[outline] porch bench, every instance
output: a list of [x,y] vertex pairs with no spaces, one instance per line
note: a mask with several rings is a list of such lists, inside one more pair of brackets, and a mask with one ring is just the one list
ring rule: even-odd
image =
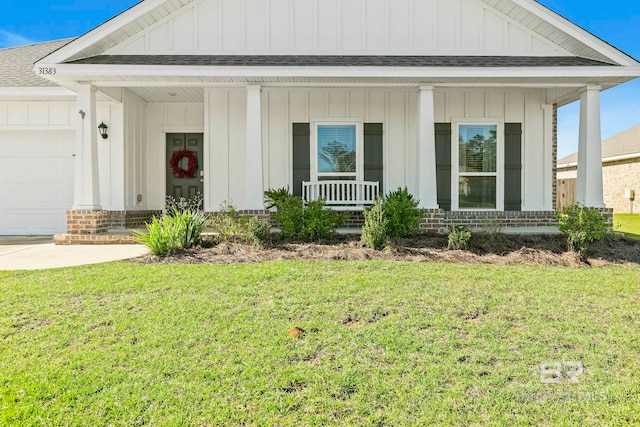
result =
[[374,203],[379,194],[379,182],[365,181],[335,180],[328,180],[326,181],[314,181],[302,183],[302,197],[304,201],[315,201],[320,199],[324,199],[327,206],[334,210],[357,211],[363,210],[365,206],[369,206]]

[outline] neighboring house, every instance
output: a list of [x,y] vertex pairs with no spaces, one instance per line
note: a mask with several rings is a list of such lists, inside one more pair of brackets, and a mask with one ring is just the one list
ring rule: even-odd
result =
[[[640,124],[614,136],[602,142],[603,186],[603,193],[606,206],[613,209],[614,213],[633,213],[635,198],[640,196],[640,160]],[[571,205],[577,201],[571,190],[577,177],[578,152],[558,160],[557,177],[559,181],[559,194],[564,184],[567,188],[567,200],[562,201],[563,205]]]
[[[427,211],[424,228],[443,229],[449,223],[481,224],[499,217],[508,227],[553,225],[555,199],[556,107],[581,100],[585,179],[577,184],[587,204],[603,208],[600,161],[590,154],[600,149],[600,92],[640,76],[640,63],[533,0],[145,0],[78,39],[2,50],[2,63],[36,62],[31,74],[26,68],[3,72],[0,81],[0,187],[0,234],[39,234],[65,231],[72,233],[99,233],[113,226],[136,225],[161,208],[167,195],[188,195],[201,191],[206,211],[215,211],[226,201],[249,213],[264,212],[263,190],[288,186],[301,195],[304,182],[319,183],[335,180],[377,183],[383,193],[406,185]],[[97,129],[103,122],[107,127],[104,140]],[[347,198],[361,191],[353,189],[340,194]]]

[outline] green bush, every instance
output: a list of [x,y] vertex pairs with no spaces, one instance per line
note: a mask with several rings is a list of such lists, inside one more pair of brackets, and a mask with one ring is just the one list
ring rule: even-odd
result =
[[388,221],[384,214],[384,201],[378,197],[375,202],[371,207],[365,208],[363,215],[365,221],[362,229],[361,240],[366,246],[375,250],[379,250],[385,247],[388,242]]
[[250,235],[248,227],[248,222],[251,217],[247,216],[242,216],[232,204],[223,203],[220,208],[220,211],[215,213],[212,217],[210,226],[216,237],[216,241],[221,242],[227,242],[232,241],[237,242],[241,242],[250,240]]
[[304,207],[303,214],[303,223],[300,238],[307,241],[316,241],[330,238],[335,236],[337,228],[341,226],[346,221],[346,215],[342,213],[329,209],[325,208],[325,200],[307,202]]
[[270,234],[271,226],[269,222],[253,217],[251,217],[247,223],[247,227],[250,238],[253,244],[254,248],[260,248],[269,246],[271,242],[270,238]]
[[278,206],[284,202],[287,198],[291,196],[291,194],[288,187],[284,187],[279,189],[272,189],[265,191],[264,196],[265,201],[266,209],[270,209]]
[[[333,237],[337,228],[341,226],[347,218],[344,214],[326,208],[324,200],[314,201],[304,203],[302,199],[287,192],[286,194],[281,190],[270,191],[271,196],[266,196],[272,201],[274,206],[278,208],[278,212],[273,214],[273,218],[279,225],[283,236],[287,238],[301,239],[307,241],[316,241]],[[276,198],[272,197],[277,193]]]
[[575,251],[581,254],[585,253],[589,244],[602,239],[607,235],[607,228],[602,213],[595,208],[587,207],[578,204],[566,208],[557,217],[560,231],[566,236],[568,246],[570,250]]
[[146,224],[147,233],[135,231],[135,237],[136,241],[147,246],[152,254],[159,255],[168,255],[173,251],[180,249],[188,249],[201,243],[201,234],[206,227],[208,222],[203,212],[187,210],[181,211],[174,207],[160,218],[154,217],[151,223]]
[[422,210],[418,208],[419,201],[415,200],[405,187],[389,193],[386,197],[383,209],[385,218],[388,220],[388,233],[389,237],[410,237],[418,233],[420,220],[423,215]]
[[462,225],[449,225],[448,242],[448,250],[463,250],[468,249],[472,234],[468,228]]

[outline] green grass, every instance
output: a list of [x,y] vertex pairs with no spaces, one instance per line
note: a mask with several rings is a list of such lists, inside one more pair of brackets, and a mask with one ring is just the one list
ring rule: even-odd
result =
[[614,214],[614,230],[620,232],[624,233],[628,236],[635,239],[640,239],[640,214]]
[[[328,425],[581,425],[640,425],[640,268],[577,269],[379,262],[281,262],[256,265],[211,266],[110,264],[39,272],[0,272],[0,425],[89,426]],[[577,383],[545,384],[540,381],[540,363],[548,361],[579,361],[585,368]],[[294,325],[309,332],[301,339],[289,338],[285,332]]]

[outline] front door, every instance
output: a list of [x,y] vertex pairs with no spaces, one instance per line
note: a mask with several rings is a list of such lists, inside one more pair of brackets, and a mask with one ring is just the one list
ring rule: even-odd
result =
[[198,193],[203,194],[203,134],[187,134],[183,133],[173,134],[166,134],[167,159],[166,188],[166,196],[172,196],[177,199],[182,198],[189,199],[194,197]]

